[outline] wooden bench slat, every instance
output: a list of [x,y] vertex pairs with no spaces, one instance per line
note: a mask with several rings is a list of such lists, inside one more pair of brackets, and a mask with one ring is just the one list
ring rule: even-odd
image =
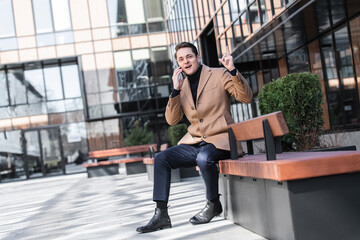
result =
[[104,161],[93,163],[84,164],[81,166],[86,167],[90,167],[101,166],[115,164],[126,163],[139,162],[143,161],[146,157],[137,157],[135,158],[131,158],[119,159]]
[[102,158],[116,156],[124,155],[128,154],[145,152],[149,151],[150,146],[151,147],[154,147],[156,150],[157,144],[146,144],[148,145],[143,145],[127,147],[111,149],[102,150],[92,151],[89,152],[89,158]]
[[360,151],[338,151],[336,152],[288,152],[276,155],[278,160],[272,161],[267,161],[265,154],[248,155],[237,160],[223,160],[219,161],[220,172],[224,174],[236,175],[240,176],[257,178],[268,179],[278,181],[284,181],[309,178],[355,172],[360,171]]
[[244,141],[264,138],[262,122],[265,118],[267,119],[271,128],[274,137],[283,136],[289,132],[286,122],[283,115],[281,111],[272,113],[245,121],[229,125],[232,129],[235,135],[236,141]]

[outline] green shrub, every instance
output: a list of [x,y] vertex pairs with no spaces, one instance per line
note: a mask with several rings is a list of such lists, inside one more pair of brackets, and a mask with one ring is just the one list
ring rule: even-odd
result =
[[135,124],[135,127],[129,130],[125,130],[125,133],[124,146],[131,146],[140,145],[149,144],[153,143],[154,139],[153,134],[152,132],[147,131],[147,127],[141,127],[140,124]]
[[186,133],[187,132],[187,128],[186,124],[180,124],[176,125],[170,126],[168,130],[169,134],[169,138],[171,146],[175,146]]
[[259,106],[261,114],[266,114],[277,111],[282,111],[289,128],[290,133],[283,137],[283,140],[290,149],[303,150],[313,149],[318,142],[319,136],[322,130],[323,123],[322,114],[323,116],[323,111],[321,107],[323,95],[318,75],[307,72],[301,73],[293,73],[263,86],[258,96],[259,102]]

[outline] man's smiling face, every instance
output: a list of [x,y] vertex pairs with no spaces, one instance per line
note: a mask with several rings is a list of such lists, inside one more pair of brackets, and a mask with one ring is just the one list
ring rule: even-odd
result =
[[195,54],[190,47],[186,47],[184,48],[180,48],[176,53],[177,57],[177,61],[179,65],[183,71],[186,75],[192,75],[196,72],[199,67],[200,61],[200,56],[196,56]]

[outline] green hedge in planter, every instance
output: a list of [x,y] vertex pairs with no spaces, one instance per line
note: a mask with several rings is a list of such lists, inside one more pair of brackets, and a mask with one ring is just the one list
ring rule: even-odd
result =
[[169,135],[169,138],[171,146],[175,146],[186,133],[187,132],[187,128],[186,124],[177,124],[179,125],[174,125],[169,127],[168,131]]
[[153,143],[154,139],[153,133],[148,131],[146,125],[145,127],[141,127],[140,124],[135,124],[135,127],[129,130],[125,130],[125,133],[124,146],[133,146],[140,145],[149,144]]
[[258,96],[259,102],[259,106],[261,114],[265,114],[277,111],[282,111],[289,128],[290,133],[284,136],[283,140],[290,149],[303,150],[313,149],[318,142],[319,136],[322,130],[323,123],[322,114],[323,116],[323,111],[321,107],[323,96],[318,75],[307,72],[300,73],[294,73],[278,79],[277,80],[263,86]]

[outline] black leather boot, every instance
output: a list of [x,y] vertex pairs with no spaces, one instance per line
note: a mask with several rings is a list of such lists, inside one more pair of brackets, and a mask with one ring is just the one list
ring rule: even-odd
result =
[[155,209],[155,213],[154,215],[147,225],[139,227],[135,230],[138,232],[143,233],[151,232],[167,228],[171,228],[172,227],[170,217],[169,217],[167,209],[163,209],[157,208]]
[[213,217],[220,215],[222,212],[223,211],[221,203],[219,201],[215,203],[211,202],[212,201],[207,201],[206,206],[198,213],[189,220],[191,224],[200,224],[207,223],[211,221]]

